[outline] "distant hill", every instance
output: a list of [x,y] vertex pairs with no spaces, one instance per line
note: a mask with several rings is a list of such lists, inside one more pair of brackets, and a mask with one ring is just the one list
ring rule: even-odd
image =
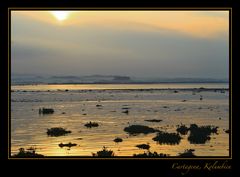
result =
[[13,74],[11,77],[11,84],[15,84],[13,85],[20,84],[65,84],[63,83],[70,84],[118,84],[131,83],[135,84],[160,83],[228,83],[228,79],[224,79],[202,78],[142,78],[125,76],[113,75],[99,75],[77,76],[49,76],[27,75],[21,75]]

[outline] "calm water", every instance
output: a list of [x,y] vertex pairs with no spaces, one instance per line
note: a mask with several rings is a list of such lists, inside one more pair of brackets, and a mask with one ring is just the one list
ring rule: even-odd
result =
[[[88,84],[82,85],[31,85],[11,86],[11,153],[15,154],[20,147],[27,148],[31,146],[36,147],[38,153],[48,156],[90,156],[100,150],[105,146],[114,151],[116,156],[132,156],[133,154],[145,152],[136,147],[137,144],[147,143],[151,146],[150,151],[169,154],[175,156],[187,149],[195,149],[195,154],[199,156],[229,156],[229,134],[225,133],[225,130],[229,129],[229,91],[205,91],[197,92],[189,90],[180,90],[176,93],[172,90],[146,90],[149,89],[161,89],[172,88],[176,89],[191,88],[228,88],[228,84],[134,84]],[[133,124],[146,125],[163,131],[172,132],[176,132],[176,126],[182,123],[188,125],[195,123],[198,125],[210,125],[219,126],[218,135],[211,135],[211,140],[204,144],[190,144],[187,139],[188,135],[184,135],[179,145],[160,145],[151,139],[157,135],[154,133],[146,135],[129,136],[123,129],[128,126]],[[48,137],[46,133],[47,129],[54,127],[63,127],[73,132],[65,136],[55,137]],[[37,110],[41,107],[53,108],[56,111],[51,115],[39,115]],[[65,148],[59,148],[58,143],[66,143],[70,142],[79,144],[71,149]],[[90,121],[98,122],[100,126],[95,128],[87,128],[83,125]],[[146,122],[145,119],[161,119],[162,121],[158,123]],[[122,107],[129,106],[129,115],[122,113]],[[117,137],[123,138],[123,142],[117,144],[112,140]],[[132,89],[146,89],[144,90],[130,90]],[[102,107],[95,107],[100,103]],[[199,100],[201,96],[204,100]]]
[[228,84],[220,83],[206,83],[208,84],[200,83],[193,83],[195,84],[189,83],[184,83],[180,84],[176,83],[171,83],[167,84],[53,84],[45,85],[47,84],[37,85],[17,85],[10,87],[14,90],[21,90],[32,91],[40,90],[38,91],[56,90],[60,89],[79,90],[89,90],[114,89],[159,89],[178,88],[198,88],[202,87],[207,88],[228,88]]

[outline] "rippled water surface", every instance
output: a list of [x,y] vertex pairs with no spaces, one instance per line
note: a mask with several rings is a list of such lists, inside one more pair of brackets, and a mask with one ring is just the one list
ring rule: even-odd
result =
[[[33,146],[37,148],[37,152],[46,156],[90,156],[100,150],[105,146],[114,151],[115,155],[120,156],[131,156],[134,154],[145,152],[136,147],[137,144],[147,143],[151,146],[150,151],[155,151],[159,153],[165,153],[171,156],[177,156],[186,149],[195,149],[194,154],[198,156],[229,156],[229,134],[225,133],[225,130],[229,129],[229,93],[227,84],[130,84],[90,84],[86,85],[17,85],[11,87],[11,154],[17,153],[20,147],[26,148]],[[160,145],[151,139],[157,135],[153,133],[146,135],[142,134],[135,136],[131,136],[124,132],[124,128],[130,125],[144,125],[168,132],[176,132],[176,126],[182,124],[189,126],[190,124],[205,125],[211,125],[218,126],[218,134],[212,134],[210,141],[204,144],[191,144],[187,139],[188,135],[183,135],[179,145]],[[53,127],[62,127],[73,132],[65,136],[53,137],[47,136],[46,130]],[[39,115],[39,107],[53,108],[55,112],[50,115]],[[58,143],[70,143],[77,143],[77,146],[70,148],[59,148]],[[99,123],[99,127],[88,128],[83,125],[90,121]],[[209,88],[222,88],[220,90],[208,89],[199,91],[195,89],[200,87]],[[113,140],[117,137],[123,138],[123,142],[117,144]],[[146,119],[161,119],[161,122],[147,122]],[[123,107],[129,107],[129,114],[123,113]],[[96,107],[98,103],[102,107]]]

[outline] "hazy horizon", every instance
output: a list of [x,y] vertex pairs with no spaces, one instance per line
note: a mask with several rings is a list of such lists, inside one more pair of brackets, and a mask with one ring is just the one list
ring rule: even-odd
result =
[[173,78],[153,77],[132,77],[124,75],[94,75],[76,76],[70,75],[66,76],[60,75],[51,76],[30,75],[11,75],[11,83],[12,85],[25,84],[153,84],[174,83],[229,83],[229,80],[226,78],[217,79],[215,78],[187,78],[177,77]]
[[148,76],[140,76],[142,77],[137,76],[123,75],[125,74],[120,75],[114,74],[107,75],[101,74],[92,74],[86,75],[88,74],[78,75],[64,75],[60,74],[56,75],[46,74],[28,73],[11,73],[11,76],[21,76],[44,77],[77,77],[91,77],[95,76],[104,77],[117,76],[121,76],[133,78],[139,78],[152,79],[156,78],[161,79],[211,79],[222,80],[226,80],[229,78],[227,77],[214,77],[216,78],[210,77],[180,77],[182,76],[169,77],[153,76],[154,77]]
[[12,63],[11,67],[12,73],[52,76],[77,76],[100,75],[121,75],[133,77],[156,78],[203,78],[224,79],[228,79],[229,59],[229,31],[228,27],[229,23],[229,15],[228,11],[73,11],[64,16],[55,16],[49,11],[11,11],[11,59]]

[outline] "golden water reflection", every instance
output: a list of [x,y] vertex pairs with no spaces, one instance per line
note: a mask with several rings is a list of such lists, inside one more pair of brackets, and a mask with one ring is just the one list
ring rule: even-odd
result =
[[[88,92],[74,94],[70,92],[45,93],[45,98],[41,93],[29,92],[13,92],[11,99],[15,100],[11,105],[11,154],[17,153],[20,147],[27,148],[33,146],[37,148],[37,152],[46,156],[90,156],[100,150],[105,146],[109,149],[113,150],[116,156],[131,156],[134,154],[143,153],[144,151],[137,148],[136,145],[149,143],[151,152],[165,153],[171,156],[177,156],[186,149],[195,149],[194,154],[198,156],[229,156],[229,134],[225,133],[225,130],[229,129],[229,121],[228,92],[223,93],[219,92],[209,91],[194,94],[190,91],[175,93],[171,91],[146,91],[138,92],[138,97],[136,97],[136,92],[126,92],[123,90],[116,92],[112,91],[88,93]],[[211,135],[211,140],[205,144],[190,144],[186,134],[178,145],[161,145],[152,140],[156,133],[146,135],[130,136],[123,130],[126,126],[137,124],[144,125],[168,132],[176,132],[176,126],[182,123],[188,126],[194,123],[198,125],[213,125],[219,127],[218,135]],[[47,137],[46,130],[53,127],[62,127],[73,132],[68,135],[57,137]],[[37,110],[41,107],[51,107],[56,111],[51,115],[39,115]],[[99,127],[93,128],[88,128],[83,125],[90,121],[99,123]],[[70,149],[65,147],[60,148],[59,143],[69,143],[69,142],[78,144]],[[129,114],[122,113],[122,107],[127,104],[129,108]],[[145,119],[161,119],[162,121],[158,123],[146,122]],[[123,142],[117,144],[113,140],[117,137],[123,138]],[[102,104],[101,110],[95,105]],[[203,95],[203,100],[199,100],[199,95]],[[61,101],[57,101],[55,97],[61,97]],[[85,98],[89,99],[92,95],[92,100],[86,100]]]

